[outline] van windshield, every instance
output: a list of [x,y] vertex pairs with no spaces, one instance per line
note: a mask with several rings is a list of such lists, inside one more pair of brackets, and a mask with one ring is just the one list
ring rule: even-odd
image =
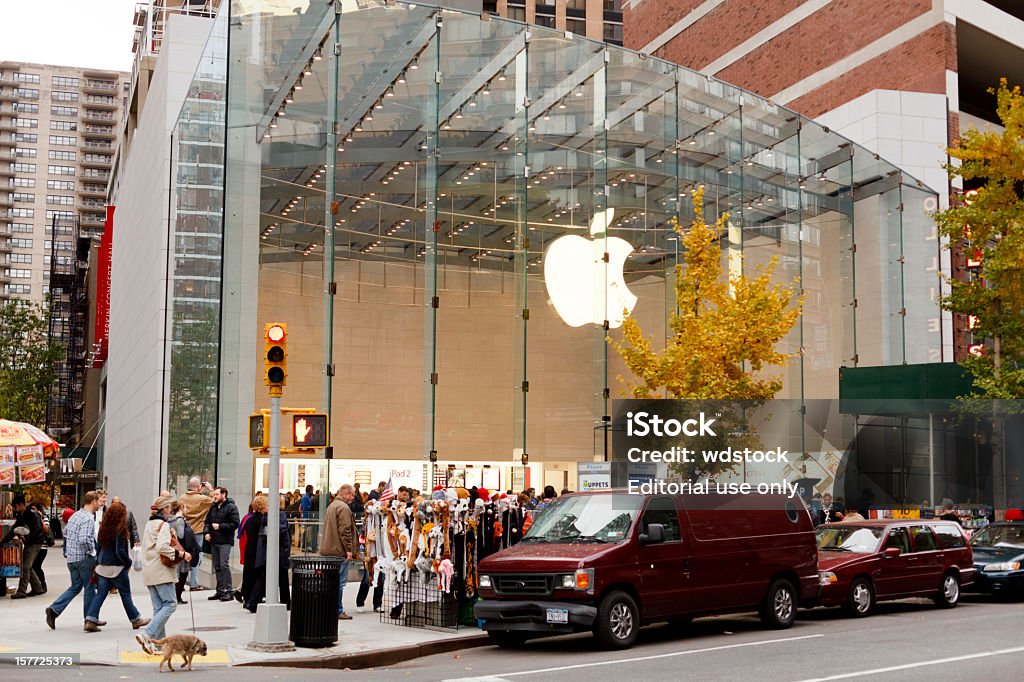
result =
[[643,496],[624,494],[599,494],[561,497],[539,514],[524,537],[522,542],[542,542],[559,543],[582,542],[620,542],[626,539],[643,501]]
[[869,554],[876,552],[882,533],[882,529],[878,527],[846,526],[823,526],[816,529],[817,543],[819,551],[848,552]]
[[1024,549],[1024,524],[1009,526],[990,526],[974,534],[971,540],[971,545],[977,547],[989,547],[1013,549]]

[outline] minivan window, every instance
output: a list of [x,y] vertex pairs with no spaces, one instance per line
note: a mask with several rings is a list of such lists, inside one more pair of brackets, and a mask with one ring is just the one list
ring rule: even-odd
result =
[[642,532],[646,532],[649,524],[655,523],[660,524],[664,527],[665,541],[669,542],[681,540],[681,536],[679,520],[674,501],[667,497],[658,497],[651,500],[647,507],[642,518]]
[[945,524],[943,525],[937,525],[933,527],[941,547],[945,549],[963,548],[966,544],[964,537],[958,525]]
[[918,552],[933,551],[938,549],[935,540],[934,536],[928,526],[920,525],[911,526],[911,534],[913,538],[914,546],[914,551]]
[[644,498],[640,495],[620,494],[597,494],[593,495],[576,495],[559,497],[537,517],[521,542],[571,543],[576,542],[620,542],[624,540],[637,517]]
[[911,551],[910,539],[906,528],[897,528],[891,529],[885,543],[885,549],[894,547],[900,549],[901,554],[905,554]]
[[882,529],[877,527],[835,526],[822,526],[816,529],[817,544],[819,551],[832,551],[870,554],[875,552],[882,534]]

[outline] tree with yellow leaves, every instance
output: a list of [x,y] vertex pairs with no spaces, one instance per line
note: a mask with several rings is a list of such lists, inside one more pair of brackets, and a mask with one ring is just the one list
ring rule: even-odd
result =
[[786,366],[792,356],[775,348],[797,321],[801,313],[802,299],[796,290],[798,281],[787,287],[771,281],[778,259],[756,268],[752,275],[731,275],[727,280],[722,277],[719,236],[724,233],[729,217],[727,213],[720,216],[712,228],[704,220],[703,191],[694,194],[694,218],[689,228],[684,230],[673,217],[671,224],[679,236],[684,250],[682,263],[676,265],[674,285],[677,311],[669,317],[670,336],[661,351],[648,339],[635,318],[629,316],[623,324],[623,341],[610,341],[634,376],[634,382],[623,380],[632,398],[664,397],[682,399],[719,400],[764,400],[772,398],[782,387],[782,376],[766,374],[769,368]]

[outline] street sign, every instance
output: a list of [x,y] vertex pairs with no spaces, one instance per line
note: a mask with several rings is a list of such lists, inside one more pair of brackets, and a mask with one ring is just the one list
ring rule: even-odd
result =
[[269,429],[269,414],[254,414],[249,416],[249,424],[248,437],[250,449],[261,449],[269,447],[268,441]]
[[326,414],[292,414],[292,447],[297,448],[317,448],[326,447],[328,443],[328,418]]

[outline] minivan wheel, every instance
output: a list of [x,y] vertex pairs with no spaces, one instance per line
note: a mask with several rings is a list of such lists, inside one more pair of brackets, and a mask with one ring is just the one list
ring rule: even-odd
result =
[[958,603],[960,595],[960,582],[957,574],[950,572],[943,576],[942,584],[938,593],[934,598],[936,605],[942,608],[954,608]]
[[845,608],[848,614],[854,617],[864,617],[870,614],[873,609],[875,602],[875,595],[870,581],[866,578],[861,577],[854,580],[851,585]]
[[764,625],[773,629],[785,629],[790,627],[795,619],[798,602],[796,591],[791,582],[785,579],[779,579],[772,583],[760,611],[760,616]]
[[514,631],[499,631],[491,630],[487,632],[490,642],[502,648],[518,648],[523,646],[527,638],[525,633]]
[[594,636],[605,649],[625,649],[631,647],[637,639],[639,628],[639,610],[633,598],[625,592],[617,591],[610,593],[601,601],[593,628]]

